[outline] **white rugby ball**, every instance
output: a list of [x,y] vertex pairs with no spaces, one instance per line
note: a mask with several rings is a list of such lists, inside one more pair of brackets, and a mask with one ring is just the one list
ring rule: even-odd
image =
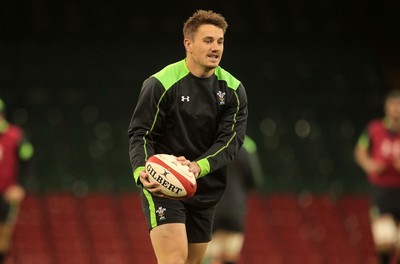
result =
[[161,188],[161,192],[166,196],[170,198],[177,199],[185,199],[189,198],[193,196],[197,188],[196,178],[193,173],[189,171],[189,167],[178,162],[176,156],[168,154],[157,154],[152,156],[147,160],[146,165],[146,171],[149,176],[149,180],[152,182],[158,182]]

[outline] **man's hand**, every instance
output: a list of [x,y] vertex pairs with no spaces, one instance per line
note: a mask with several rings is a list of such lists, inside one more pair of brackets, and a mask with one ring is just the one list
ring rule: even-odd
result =
[[5,190],[4,197],[5,200],[10,203],[20,203],[23,199],[25,196],[25,191],[22,186],[18,185],[12,185]]
[[376,161],[372,159],[368,159],[367,163],[366,161],[365,163],[363,167],[364,167],[364,169],[368,174],[375,173],[379,174],[380,173],[386,168],[386,165],[380,162]]
[[196,179],[200,175],[201,169],[197,163],[198,162],[187,160],[184,156],[180,156],[176,159],[183,165],[185,165],[189,167],[189,171],[193,173]]
[[164,196],[161,191],[160,186],[160,184],[156,182],[151,182],[149,181],[149,177],[145,171],[141,171],[139,174],[139,179],[141,182],[144,188],[148,191],[153,195],[160,197],[164,197]]
[[400,172],[400,159],[396,159],[395,161],[394,159],[393,166],[396,170],[396,171]]
[[361,168],[368,174],[380,174],[386,168],[386,164],[382,161],[374,160],[370,155],[367,148],[362,147],[361,145],[357,145],[355,148],[354,153],[356,161]]

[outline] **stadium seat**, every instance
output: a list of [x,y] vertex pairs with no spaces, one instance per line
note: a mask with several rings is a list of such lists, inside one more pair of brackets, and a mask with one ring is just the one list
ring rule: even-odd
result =
[[[29,195],[23,204],[20,217],[17,223],[12,250],[12,264],[70,264],[112,263],[119,264],[156,263],[140,203],[140,193],[122,193],[117,195],[108,193],[90,193],[84,197],[78,198],[68,193],[50,193],[45,195]],[[245,239],[239,264],[257,264],[261,263],[284,264],[288,263],[305,264],[377,264],[377,259],[375,254],[367,219],[363,219],[368,215],[368,204],[364,197],[344,196],[334,200],[324,195],[316,195],[308,196],[307,201],[292,194],[278,193],[266,195],[252,194],[248,200],[248,211],[246,216]]]

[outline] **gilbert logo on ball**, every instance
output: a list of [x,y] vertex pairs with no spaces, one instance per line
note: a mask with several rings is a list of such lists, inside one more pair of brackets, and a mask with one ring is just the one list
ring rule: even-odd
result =
[[185,199],[189,198],[194,195],[197,188],[196,178],[193,173],[189,171],[189,167],[180,163],[176,160],[176,156],[168,154],[157,154],[152,156],[147,160],[146,165],[146,171],[149,176],[149,180],[152,182],[157,182],[160,184],[162,193],[166,196],[170,198],[177,199]]

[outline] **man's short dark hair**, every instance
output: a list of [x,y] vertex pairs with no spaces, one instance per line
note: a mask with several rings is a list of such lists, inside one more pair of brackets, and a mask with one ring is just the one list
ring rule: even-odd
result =
[[400,99],[400,89],[394,89],[390,90],[390,91],[386,93],[385,100],[386,102],[389,99]]

